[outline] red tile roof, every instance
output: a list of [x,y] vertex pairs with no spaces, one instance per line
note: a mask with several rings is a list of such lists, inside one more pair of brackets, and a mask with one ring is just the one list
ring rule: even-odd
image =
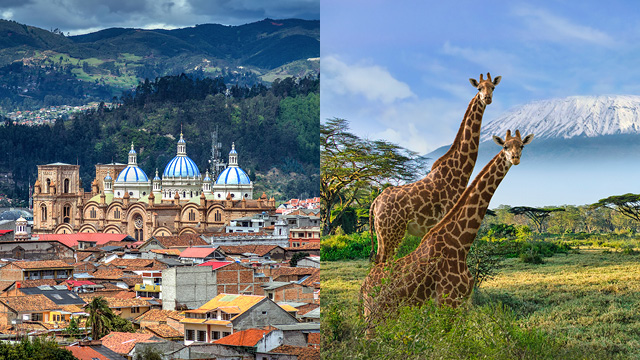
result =
[[109,262],[109,265],[111,265],[119,267],[139,267],[137,268],[144,267],[149,267],[153,266],[155,262],[154,261],[153,259],[124,259],[118,258]]
[[66,280],[67,283],[74,287],[85,285],[96,285],[95,283],[88,280]]
[[101,245],[110,241],[121,241],[127,237],[127,234],[116,234],[94,233],[78,233],[74,234],[42,234],[38,235],[39,240],[43,241],[50,240],[58,241],[70,247],[78,246],[78,241],[95,241],[97,245]]
[[270,353],[289,354],[297,356],[297,360],[320,360],[320,352],[318,348],[310,347],[301,347],[286,345],[282,345],[270,351]]
[[235,346],[253,347],[262,339],[264,335],[268,334],[272,330],[250,329],[246,329],[248,330],[239,331],[215,341],[213,343],[219,344]]
[[212,266],[212,270],[216,270],[217,269],[233,263],[234,262],[226,261],[208,261],[198,265],[199,266]]
[[[186,247],[204,245],[208,245],[208,243],[204,240],[197,234],[185,234],[178,236],[154,236],[165,248],[178,247]],[[150,242],[153,238],[149,240]]]
[[151,334],[134,333],[118,332],[112,332],[102,338],[101,337],[102,345],[119,354],[126,356],[135,346],[139,342],[155,342],[149,339],[155,336]]
[[206,258],[216,250],[215,248],[205,248],[193,247],[189,247],[182,251],[179,256],[181,258]]
[[174,328],[169,325],[165,324],[160,324],[156,325],[148,325],[144,329],[153,334],[166,339],[180,338],[184,337],[184,333],[179,330]]
[[106,357],[90,347],[86,346],[66,346],[65,348],[73,353],[74,357],[80,360],[93,360],[97,359],[102,360],[110,360]]
[[57,281],[53,279],[44,279],[30,280],[29,279],[25,280],[18,281],[20,284],[20,288],[29,288],[36,287],[44,285],[54,286],[55,285],[59,285]]
[[61,268],[71,268],[74,266],[60,260],[45,260],[43,261],[14,261],[12,264],[22,269],[40,269]]
[[280,246],[276,245],[236,245],[234,246],[230,245],[225,246],[220,246],[218,249],[228,255],[233,254],[238,254],[251,253],[255,254],[259,256],[263,256],[267,254]]

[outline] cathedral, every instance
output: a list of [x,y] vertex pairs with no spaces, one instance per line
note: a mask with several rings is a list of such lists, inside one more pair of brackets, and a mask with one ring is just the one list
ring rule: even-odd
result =
[[233,143],[227,167],[212,181],[208,170],[203,177],[194,161],[187,156],[186,143],[181,132],[177,147],[177,154],[166,166],[160,178],[157,168],[152,181],[137,164],[137,154],[132,143],[127,164],[113,163],[96,165],[96,176],[91,185],[91,192],[86,194],[81,185],[78,165],[59,163],[38,166],[38,176],[34,186],[33,201],[33,234],[90,232],[95,233],[125,233],[142,242],[152,236],[165,236],[208,232],[229,224],[230,220],[261,213],[275,211],[275,200],[263,194],[259,199],[253,199],[253,184],[246,172],[238,166],[238,154]]

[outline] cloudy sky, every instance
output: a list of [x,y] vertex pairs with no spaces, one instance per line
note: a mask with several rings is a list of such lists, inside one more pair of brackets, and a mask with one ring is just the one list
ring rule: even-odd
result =
[[320,0],[171,0],[4,0],[0,0],[0,18],[15,21],[49,30],[57,28],[72,35],[87,33],[110,27],[157,28],[171,29],[192,26],[198,24],[213,23],[229,25],[240,25],[261,20],[265,18],[281,19],[288,18],[298,18],[310,20],[319,20]]
[[601,1],[554,1],[443,1],[321,0],[321,54],[322,58],[321,119],[337,117],[349,120],[353,132],[371,139],[383,138],[424,154],[452,142],[468,103],[476,92],[467,79],[489,71],[493,76],[502,75],[502,81],[495,90],[493,102],[485,112],[485,121],[493,119],[512,107],[536,100],[575,95],[640,94],[640,7],[629,1],[607,1],[605,7]]

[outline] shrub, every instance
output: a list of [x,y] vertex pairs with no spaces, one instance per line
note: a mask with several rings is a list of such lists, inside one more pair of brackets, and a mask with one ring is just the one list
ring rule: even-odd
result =
[[530,248],[520,254],[520,258],[522,262],[526,263],[537,264],[543,264],[544,262],[542,258],[538,252],[533,248]]

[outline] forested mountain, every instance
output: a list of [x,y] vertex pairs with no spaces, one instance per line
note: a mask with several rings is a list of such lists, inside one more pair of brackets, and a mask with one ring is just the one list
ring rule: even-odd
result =
[[28,197],[28,184],[34,182],[37,172],[36,165],[58,162],[79,164],[83,186],[87,191],[95,175],[95,163],[125,162],[132,142],[138,154],[138,164],[152,178],[157,168],[160,173],[176,153],[176,145],[181,129],[187,142],[187,153],[205,173],[211,152],[211,132],[218,128],[223,154],[228,154],[233,141],[239,154],[239,165],[247,171],[257,184],[255,192],[258,197],[264,191],[278,198],[317,196],[319,176],[319,80],[317,76],[299,79],[289,78],[275,81],[270,87],[259,84],[251,87],[235,85],[228,87],[222,78],[198,78],[182,74],[178,76],[167,76],[139,84],[134,92],[128,93],[120,99],[121,105],[111,110],[101,105],[97,110],[82,114],[70,121],[57,121],[54,126],[30,126],[14,125],[10,122],[0,128],[0,172],[12,172],[17,186],[3,190],[24,200]]
[[120,96],[123,90],[131,90],[143,79],[186,73],[200,78],[221,76],[228,83],[251,86],[255,84],[289,76],[303,77],[319,73],[319,22],[293,19],[279,20],[266,19],[255,23],[238,26],[206,24],[176,30],[150,30],[113,28],[83,35],[66,37],[59,31],[52,32],[10,21],[0,20],[0,105],[4,111],[35,108],[51,105],[72,104],[96,99],[110,100],[112,96]]

